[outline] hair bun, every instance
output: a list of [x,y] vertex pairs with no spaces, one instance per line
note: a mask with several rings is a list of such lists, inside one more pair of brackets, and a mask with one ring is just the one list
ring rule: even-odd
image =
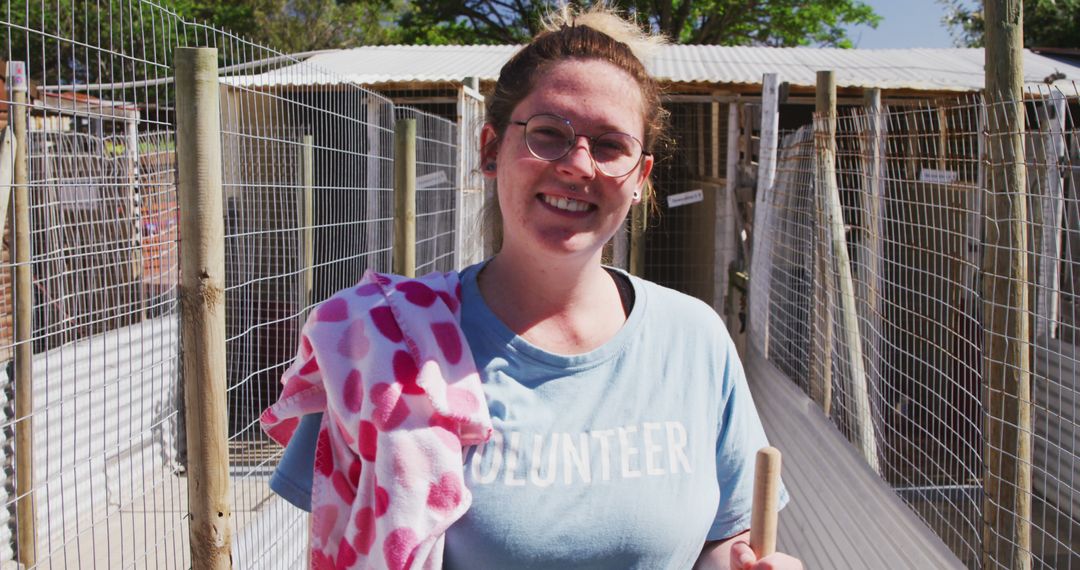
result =
[[664,35],[647,32],[636,24],[624,18],[604,0],[584,9],[563,2],[542,18],[541,25],[542,32],[555,32],[562,28],[576,26],[586,26],[603,33],[615,40],[627,45],[638,59],[644,62],[651,58],[657,51],[668,43]]

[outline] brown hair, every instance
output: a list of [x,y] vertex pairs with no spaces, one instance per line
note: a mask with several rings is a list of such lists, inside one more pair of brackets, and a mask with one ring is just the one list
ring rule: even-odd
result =
[[[641,91],[644,130],[643,145],[645,153],[653,153],[667,141],[666,127],[668,114],[661,104],[661,90],[657,81],[648,74],[639,56],[646,56],[666,42],[662,36],[645,33],[634,24],[622,18],[602,1],[583,11],[566,4],[545,18],[543,29],[533,40],[514,55],[502,68],[493,93],[487,96],[486,119],[497,135],[488,144],[498,145],[508,127],[512,111],[532,91],[537,77],[546,69],[563,61],[575,59],[594,59],[608,62],[630,75],[638,85]],[[497,243],[501,229],[497,200],[489,201],[485,223]],[[652,183],[647,180],[643,189],[643,201],[649,203],[652,193]]]
[[[573,59],[596,59],[608,62],[629,74],[637,83],[641,90],[645,130],[643,144],[645,152],[652,152],[658,140],[663,137],[666,123],[666,114],[661,105],[661,91],[658,83],[650,76],[630,45],[608,34],[622,31],[623,36],[630,36],[629,28],[637,28],[609,11],[599,5],[588,12],[575,15],[568,6],[547,23],[546,29],[536,36],[533,41],[518,52],[502,67],[494,92],[487,99],[487,122],[493,126],[499,140],[508,126],[512,111],[532,90],[536,79],[545,69],[562,61]],[[602,24],[607,24],[605,32],[600,29]],[[631,36],[622,39],[633,41]],[[638,36],[647,37],[639,31]]]

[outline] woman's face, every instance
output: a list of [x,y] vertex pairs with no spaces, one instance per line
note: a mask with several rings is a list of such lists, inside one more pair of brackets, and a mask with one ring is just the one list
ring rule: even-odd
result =
[[567,60],[549,68],[539,76],[532,91],[515,107],[502,140],[490,145],[497,135],[490,125],[485,126],[482,136],[482,148],[494,149],[484,157],[484,164],[496,163],[495,171],[484,169],[484,175],[496,177],[503,224],[503,254],[521,253],[536,256],[599,255],[603,246],[619,228],[631,205],[640,200],[640,192],[653,164],[652,156],[645,156],[635,169],[622,176],[612,178],[598,171],[591,157],[587,138],[577,137],[568,153],[560,159],[548,161],[534,157],[525,143],[524,127],[513,123],[526,121],[538,114],[555,115],[569,120],[576,134],[592,137],[615,131],[631,135],[640,141],[645,138],[640,88],[631,76],[612,64],[598,60]]

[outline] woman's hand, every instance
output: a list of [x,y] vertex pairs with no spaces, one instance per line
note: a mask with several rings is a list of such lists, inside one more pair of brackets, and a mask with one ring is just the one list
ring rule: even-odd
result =
[[695,570],[804,570],[801,561],[789,555],[781,553],[776,553],[758,560],[755,554],[749,545],[749,532],[745,532],[730,538],[706,543],[694,567]]
[[732,543],[730,551],[730,569],[735,570],[804,570],[801,561],[789,555],[781,553],[775,553],[759,560],[746,540],[737,540]]

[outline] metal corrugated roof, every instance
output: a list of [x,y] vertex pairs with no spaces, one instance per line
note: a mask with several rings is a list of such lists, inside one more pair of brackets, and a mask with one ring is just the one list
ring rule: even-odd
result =
[[[975,91],[983,88],[983,50],[976,48],[926,49],[877,49],[734,47],[703,45],[672,45],[661,49],[646,65],[658,79],[678,83],[711,83],[719,85],[758,85],[763,73],[776,73],[793,86],[814,87],[818,70],[834,69],[837,87],[866,87],[942,91]],[[231,83],[250,86],[295,85],[330,85],[349,82],[366,85],[393,83],[459,81],[469,77],[495,81],[501,67],[519,47],[511,45],[483,46],[399,46],[367,46],[314,55],[304,62],[257,75],[229,78]],[[1053,73],[1065,74],[1058,84],[1080,81],[1080,66],[1024,50],[1024,70],[1026,83],[1043,83]]]
[[[760,84],[762,73],[777,73],[782,80],[797,86],[813,87],[816,83],[816,71],[834,69],[837,87],[855,87],[902,88],[928,90],[977,90],[983,87],[983,53],[981,49],[910,49],[864,50],[828,48],[788,48],[692,46],[671,46],[656,56],[649,67],[656,76],[679,82],[712,82],[719,78],[721,83],[742,84]],[[1025,54],[1038,58],[1036,54]]]
[[331,85],[345,83],[372,85],[387,83],[461,81],[467,77],[477,77],[481,80],[496,80],[502,65],[521,47],[512,45],[420,46],[406,45],[369,46],[339,50],[315,55],[298,64],[291,65],[258,75],[229,77],[228,81],[235,84],[253,86],[298,85]]

